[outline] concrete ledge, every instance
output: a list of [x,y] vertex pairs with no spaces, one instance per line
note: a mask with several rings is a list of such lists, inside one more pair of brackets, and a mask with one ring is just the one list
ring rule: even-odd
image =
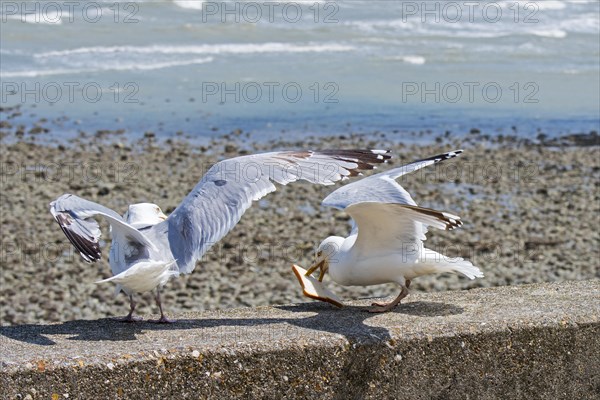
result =
[[362,311],[369,301],[359,301],[340,311],[327,304],[306,304],[178,315],[178,323],[168,326],[147,323],[125,324],[105,319],[93,321],[73,321],[50,325],[29,325],[0,328],[1,396],[8,399],[123,398],[143,399],[158,398],[328,398],[477,399],[500,398],[570,399],[600,398],[600,280],[554,284],[541,284],[439,293],[413,294],[393,313],[374,315]]

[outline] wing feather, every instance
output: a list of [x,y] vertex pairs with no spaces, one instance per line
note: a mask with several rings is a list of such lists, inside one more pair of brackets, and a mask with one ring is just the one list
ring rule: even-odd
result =
[[[390,158],[389,151],[383,150],[328,150],[326,151],[285,151],[243,156],[222,161],[214,165],[174,211],[166,221],[153,227],[156,233],[167,232],[169,246],[173,257],[177,262],[180,272],[189,273],[194,269],[196,261],[213,245],[229,232],[239,221],[244,212],[250,207],[253,202],[276,190],[275,183],[283,185],[300,180],[304,180],[315,184],[330,185],[340,180],[360,174],[360,170],[371,169]],[[169,228],[164,228],[165,223]]]
[[426,240],[425,233],[427,226],[449,230],[454,229],[462,225],[459,217],[455,215],[426,208],[401,204],[391,204],[375,202],[355,203],[344,210],[354,219],[358,229],[358,235],[352,251],[356,251],[359,257],[367,257],[371,255],[381,256],[385,253],[403,251],[422,247],[422,242]]
[[140,244],[151,248],[156,249],[154,245],[138,230],[125,222],[115,211],[96,203],[83,199],[71,194],[64,194],[50,204],[50,211],[56,221],[65,235],[73,245],[80,253],[83,259],[88,262],[94,262],[101,259],[101,251],[99,245],[99,240],[101,236],[101,231],[98,222],[93,218],[97,216],[102,216],[108,221],[113,229],[119,229],[130,240],[136,241]]

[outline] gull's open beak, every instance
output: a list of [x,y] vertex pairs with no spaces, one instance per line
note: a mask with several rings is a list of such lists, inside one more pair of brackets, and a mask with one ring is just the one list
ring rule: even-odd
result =
[[320,274],[318,280],[322,281],[327,270],[328,269],[327,260],[328,259],[324,258],[320,260],[315,262],[307,271],[305,275],[306,276],[310,276],[315,271],[320,268]]

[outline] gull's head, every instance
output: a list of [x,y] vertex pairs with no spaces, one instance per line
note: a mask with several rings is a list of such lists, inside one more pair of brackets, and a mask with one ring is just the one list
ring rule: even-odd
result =
[[333,262],[337,262],[337,257],[344,240],[344,238],[336,236],[330,236],[321,242],[321,243],[317,249],[315,260],[312,266],[308,269],[308,273],[312,274],[316,269],[320,269],[320,275],[319,279],[320,281],[329,269],[330,264]]
[[139,228],[146,226],[151,226],[161,222],[167,219],[167,217],[162,211],[158,205],[151,203],[139,203],[130,205],[127,212],[125,213],[124,217],[125,221],[134,227]]

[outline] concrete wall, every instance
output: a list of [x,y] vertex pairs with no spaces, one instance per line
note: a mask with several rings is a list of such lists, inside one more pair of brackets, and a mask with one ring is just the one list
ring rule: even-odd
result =
[[369,301],[358,301],[341,310],[327,304],[314,303],[178,315],[179,321],[169,326],[146,323],[125,324],[106,319],[91,321],[73,321],[50,325],[31,325],[0,328],[0,395],[6,399],[214,398],[248,397],[265,398],[309,398],[492,399],[583,399],[600,398],[600,280],[557,284],[540,284],[453,292],[413,294],[393,313],[375,315],[363,312]]

